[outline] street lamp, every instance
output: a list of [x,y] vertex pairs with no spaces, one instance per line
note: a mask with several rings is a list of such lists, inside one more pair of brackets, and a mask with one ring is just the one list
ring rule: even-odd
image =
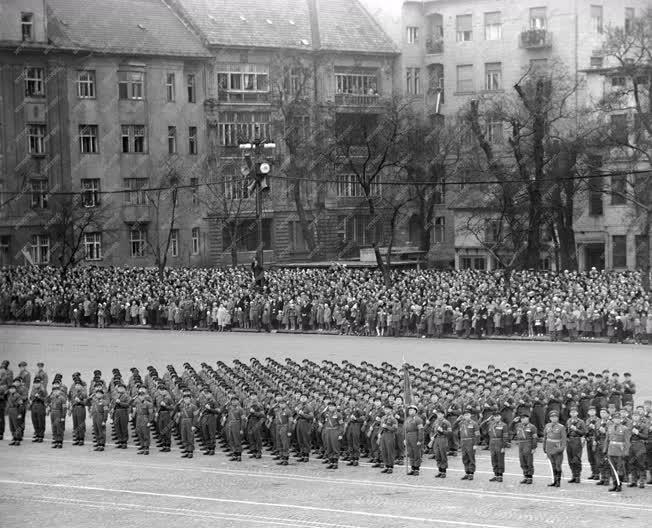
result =
[[261,150],[270,150],[276,148],[276,144],[272,142],[265,142],[261,140],[252,142],[242,143],[238,146],[244,152],[244,157],[247,167],[242,170],[243,175],[251,180],[248,186],[249,193],[255,192],[256,206],[256,215],[258,231],[257,250],[257,258],[261,269],[264,261],[263,254],[263,247],[262,202],[262,192],[266,191],[270,189],[268,178],[271,172],[272,161],[271,156],[265,159],[262,154]]

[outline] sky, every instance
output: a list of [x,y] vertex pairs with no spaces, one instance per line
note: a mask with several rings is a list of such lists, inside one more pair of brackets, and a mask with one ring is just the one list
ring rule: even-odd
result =
[[403,0],[360,0],[370,13],[375,16],[388,34],[397,42],[400,38],[400,16]]

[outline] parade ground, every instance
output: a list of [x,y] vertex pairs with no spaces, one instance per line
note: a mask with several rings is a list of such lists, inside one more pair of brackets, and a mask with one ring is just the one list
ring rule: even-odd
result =
[[[419,477],[407,477],[404,468],[395,468],[395,474],[383,475],[365,460],[358,468],[341,464],[337,471],[326,470],[319,460],[279,467],[267,453],[259,461],[246,458],[240,463],[229,462],[224,452],[182,460],[175,445],[171,453],[160,453],[154,448],[149,456],[137,456],[135,447],[120,451],[108,443],[106,452],[94,452],[90,441],[80,447],[72,447],[68,425],[63,450],[51,450],[49,421],[44,444],[32,444],[30,419],[22,446],[9,448],[8,433],[0,444],[0,526],[43,527],[146,527],[153,526],[365,528],[416,526],[432,527],[463,526],[486,528],[569,527],[594,525],[648,527],[652,518],[652,486],[611,493],[587,479],[579,485],[565,482],[571,475],[565,461],[562,488],[549,488],[550,467],[540,447],[536,450],[534,486],[522,486],[517,447],[507,450],[504,483],[488,482],[492,474],[488,451],[478,451],[478,469],[473,482],[459,481],[464,474],[460,457],[451,458],[447,479],[435,479],[436,465],[427,457]],[[323,335],[184,332],[15,326],[1,326],[0,331],[0,359],[8,359],[15,369],[20,359],[28,362],[30,371],[41,360],[51,377],[60,371],[66,384],[75,370],[90,380],[93,369],[101,369],[106,380],[114,366],[127,373],[134,365],[142,371],[150,364],[162,370],[171,362],[178,370],[186,360],[198,369],[200,363],[271,358],[281,361],[288,357],[300,363],[301,359],[380,363],[389,362],[399,366],[403,358],[413,364],[486,366],[572,370],[631,372],[637,385],[636,401],[652,398],[652,347],[595,343],[567,343],[369,338]],[[590,473],[585,453],[583,478]]]

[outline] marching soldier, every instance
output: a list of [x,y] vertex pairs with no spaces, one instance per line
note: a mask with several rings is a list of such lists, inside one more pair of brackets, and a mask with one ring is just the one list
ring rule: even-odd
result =
[[44,388],[40,377],[35,377],[34,380],[29,400],[29,406],[31,413],[31,417],[34,430],[34,436],[32,442],[41,443],[43,440],[45,432],[46,407],[47,394]]
[[24,361],[22,361],[18,364],[20,369],[17,375],[20,379],[25,391],[28,393],[31,387],[31,375],[27,368],[27,363]]
[[607,485],[609,482],[611,471],[606,455],[606,437],[610,421],[607,409],[603,407],[600,411],[600,417],[596,424],[593,444],[593,448],[596,459],[596,466],[599,472],[599,479],[596,485]]
[[50,414],[53,442],[51,447],[61,449],[62,447],[65,428],[65,420],[67,408],[67,399],[62,392],[59,382],[53,382],[52,391],[47,405],[48,409],[46,412]]
[[406,437],[405,441],[407,449],[407,455],[411,465],[411,469],[408,475],[414,476],[418,476],[422,459],[422,448],[424,440],[424,429],[423,420],[417,414],[419,408],[415,405],[408,405],[408,416],[405,423]]
[[580,478],[582,466],[582,455],[583,447],[582,442],[583,438],[586,433],[586,426],[583,420],[578,417],[578,407],[573,404],[570,408],[570,416],[566,423],[567,435],[567,451],[568,461],[572,474],[572,478],[567,482],[572,483],[580,483]]
[[101,384],[96,384],[94,392],[89,401],[89,410],[92,422],[93,434],[95,441],[94,451],[104,451],[106,442],[106,423],[109,412],[109,403],[104,393],[104,390]]
[[396,431],[398,424],[397,420],[393,415],[393,406],[387,402],[384,409],[385,413],[380,423],[378,438],[378,442],[380,446],[382,460],[385,467],[381,472],[384,473],[393,473],[394,460],[395,460]]
[[501,419],[501,413],[498,409],[494,407],[493,416],[488,428],[489,438],[489,444],[492,466],[495,475],[489,480],[492,482],[502,482],[505,465],[505,449],[509,439],[509,430],[508,425]]
[[179,428],[181,435],[181,440],[183,447],[183,451],[182,458],[193,458],[194,448],[194,433],[196,429],[197,419],[199,412],[197,405],[192,399],[190,389],[183,389],[183,399],[178,404],[177,418]]
[[646,443],[649,442],[649,431],[650,425],[644,414],[644,407],[641,405],[636,408],[633,420],[631,434],[631,443],[629,453],[629,459],[631,474],[631,479],[628,487],[636,487],[645,488],[646,466]]
[[325,414],[324,423],[326,455],[325,457],[330,463],[326,469],[337,469],[340,452],[340,441],[342,440],[344,429],[344,420],[342,414],[337,410],[335,401],[328,401],[328,409]]
[[553,476],[553,482],[547,485],[553,487],[560,487],[561,477],[562,472],[563,454],[566,448],[567,440],[565,427],[559,423],[559,414],[556,410],[550,411],[550,422],[545,426],[543,443],[544,451],[548,457],[552,468]]
[[534,425],[530,423],[530,412],[522,409],[519,422],[516,427],[516,432],[515,436],[519,449],[519,458],[520,466],[523,472],[524,478],[520,483],[523,484],[533,484],[534,464],[533,456],[538,444],[538,436],[537,429]]
[[475,451],[480,441],[480,428],[477,422],[471,418],[472,410],[469,406],[464,411],[462,418],[459,423],[460,443],[462,454],[462,460],[466,474],[460,480],[473,480],[476,468]]
[[590,480],[600,480],[600,467],[599,460],[602,456],[596,453],[596,433],[601,419],[596,414],[596,407],[592,404],[588,406],[587,417],[585,421],[586,428],[586,432],[585,436],[586,442],[587,457],[591,468],[591,475],[587,478]]
[[149,455],[150,439],[150,428],[154,413],[153,406],[151,399],[147,394],[146,388],[142,385],[137,387],[138,391],[138,395],[135,399],[132,407],[138,441],[140,448],[136,454]]

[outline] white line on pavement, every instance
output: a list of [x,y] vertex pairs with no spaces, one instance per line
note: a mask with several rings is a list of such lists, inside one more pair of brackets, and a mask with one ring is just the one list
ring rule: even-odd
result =
[[443,519],[395,515],[391,514],[363,511],[349,510],[282,503],[269,503],[265,502],[208,497],[130,490],[63,484],[57,484],[25,481],[7,480],[1,479],[0,483],[10,485],[35,486],[92,491],[107,493],[129,494],[134,495],[160,497],[172,499],[180,499],[196,501],[202,501],[274,508],[285,508],[310,511],[341,514],[406,521],[411,521],[435,524],[444,524],[458,526],[469,526],[479,528],[508,528],[504,525],[498,525],[449,520]]

